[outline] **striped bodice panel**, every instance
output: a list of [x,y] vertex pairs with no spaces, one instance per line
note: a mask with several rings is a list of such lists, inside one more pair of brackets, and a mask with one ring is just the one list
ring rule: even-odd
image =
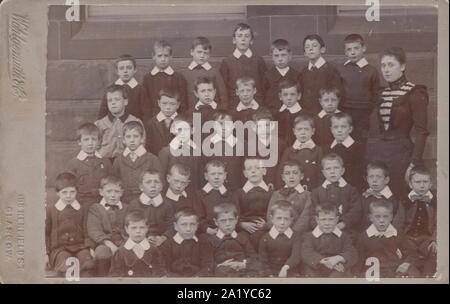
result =
[[399,98],[405,95],[416,85],[410,82],[405,82],[401,87],[393,89],[391,88],[387,88],[383,91],[381,95],[382,101],[379,107],[379,113],[384,125],[384,129],[387,131],[390,127],[390,125],[392,114],[392,107],[394,102]]

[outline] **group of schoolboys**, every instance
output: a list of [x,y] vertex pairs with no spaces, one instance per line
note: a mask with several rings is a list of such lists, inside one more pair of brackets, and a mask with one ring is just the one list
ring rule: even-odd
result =
[[[289,66],[292,54],[288,42],[282,38],[273,42],[271,52],[274,66],[267,70],[263,59],[252,50],[253,31],[247,24],[238,24],[233,33],[234,53],[223,60],[219,70],[209,63],[211,44],[205,37],[195,38],[191,50],[193,60],[184,73],[175,72],[170,64],[172,48],[166,41],[155,42],[152,55],[156,66],[145,76],[142,86],[134,77],[137,68],[135,59],[129,55],[120,56],[116,62],[118,80],[106,89],[97,122],[83,124],[77,131],[80,153],[67,163],[67,170],[57,176],[55,183],[58,201],[47,204],[46,241],[49,265],[61,275],[68,269],[67,258],[78,257],[82,276],[156,277],[160,276],[273,277],[340,277],[365,276],[367,258],[375,258],[379,261],[381,277],[433,276],[436,265],[436,195],[432,190],[431,174],[423,167],[414,167],[409,176],[410,192],[407,197],[398,197],[389,189],[389,171],[383,163],[364,164],[363,159],[368,117],[374,105],[379,83],[376,69],[364,59],[365,44],[361,35],[348,35],[344,42],[348,61],[337,69],[323,58],[325,44],[319,35],[309,35],[302,41],[309,64],[300,72]],[[223,154],[209,157],[194,153],[199,148],[192,138],[192,113],[200,113],[203,121],[212,120],[222,127],[222,131],[209,138],[213,145],[220,143],[222,151],[236,148],[246,138],[239,138],[223,126],[229,121],[254,121],[258,126],[256,132],[259,143],[267,147],[271,144],[270,121],[278,121],[278,161],[276,166],[266,168],[261,155],[227,156]],[[191,152],[188,157],[174,152],[187,148]]]

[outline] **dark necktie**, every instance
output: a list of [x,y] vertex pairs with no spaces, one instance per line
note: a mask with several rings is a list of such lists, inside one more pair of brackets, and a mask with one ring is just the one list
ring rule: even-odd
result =
[[288,197],[289,196],[293,193],[295,192],[295,188],[291,187],[286,187],[280,190],[280,194],[284,196],[284,197]]
[[431,199],[431,198],[425,195],[420,195],[415,194],[411,195],[411,201],[416,202],[414,201],[419,201],[427,203],[430,203]]
[[367,198],[371,196],[375,197],[376,198],[381,199],[382,197],[382,195],[378,192],[374,191],[374,190],[370,188],[366,190],[363,194],[364,197]]
[[106,203],[105,206],[110,208],[110,209],[114,211],[115,210],[119,210],[119,206],[117,205]]
[[339,182],[334,182],[330,183],[328,186],[327,184],[327,188],[334,188],[332,187],[338,188],[339,186]]

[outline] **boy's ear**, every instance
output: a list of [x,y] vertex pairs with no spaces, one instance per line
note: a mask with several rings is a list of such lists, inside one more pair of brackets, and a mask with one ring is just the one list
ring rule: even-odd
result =
[[317,214],[314,218],[317,225],[318,225],[319,222]]
[[390,181],[390,178],[391,177],[387,176],[385,178],[387,185]]
[[124,104],[125,106],[128,105],[128,100],[126,97],[124,100]]
[[193,90],[193,91],[196,98],[198,98],[198,94],[196,89]]
[[366,45],[362,46],[362,50],[364,54],[366,51],[366,46],[364,46]]
[[263,171],[263,176],[265,176],[267,172],[267,170],[264,166]]
[[353,130],[353,126],[350,126],[349,131],[349,135]]
[[326,52],[326,47],[321,47],[320,49],[320,53],[323,54]]
[[312,135],[316,134],[315,133],[315,128],[312,128]]
[[218,227],[218,223],[216,218],[213,219],[216,226]]
[[207,172],[205,172],[204,175],[205,180],[207,180]]

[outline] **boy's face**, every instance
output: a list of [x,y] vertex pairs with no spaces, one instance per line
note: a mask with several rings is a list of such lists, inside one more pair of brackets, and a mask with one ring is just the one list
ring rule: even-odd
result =
[[214,221],[219,230],[223,232],[226,236],[232,233],[235,229],[238,219],[234,213],[232,212],[224,212],[217,215],[217,218],[214,218]]
[[248,180],[249,181],[254,184],[258,184],[262,181],[264,176],[266,173],[266,168],[261,167],[260,161],[256,159],[246,159],[244,163],[244,175]]
[[62,202],[66,204],[70,204],[74,202],[76,198],[77,191],[75,187],[66,187],[57,192],[58,197],[60,198]]
[[95,152],[97,148],[99,143],[99,139],[98,134],[81,134],[80,138],[78,143],[81,148],[82,151],[89,155],[93,155]]
[[315,131],[315,129],[310,125],[312,124],[308,121],[301,121],[296,124],[293,129],[294,134],[296,138],[299,142],[304,143],[309,140],[310,140]]
[[209,165],[207,167],[207,172],[205,172],[205,179],[210,185],[216,189],[217,189],[223,185],[227,175],[224,168],[219,166],[215,166]]
[[398,61],[396,57],[388,55],[386,55],[382,57],[381,62],[381,72],[384,78],[387,82],[393,82],[397,80],[402,76],[406,66]]
[[234,35],[233,39],[233,43],[239,51],[243,52],[247,51],[247,50],[253,42],[253,40],[250,29],[237,29]]
[[207,105],[214,101],[216,91],[212,83],[200,83],[194,91],[194,95],[197,97],[200,102]]
[[190,183],[190,180],[188,176],[182,175],[179,173],[177,169],[173,168],[172,168],[170,173],[167,176],[167,181],[169,185],[169,187],[172,191],[175,194],[180,195]]
[[348,59],[352,62],[355,63],[359,61],[364,55],[366,48],[365,46],[362,46],[360,42],[348,42],[350,43],[345,43],[345,54]]
[[[218,131],[221,130],[221,136],[226,139],[227,138],[233,133],[233,122],[230,116],[223,116],[225,117],[221,117],[216,120],[216,127]],[[227,124],[231,125],[227,128]]]
[[236,90],[236,95],[238,96],[241,103],[247,106],[250,105],[251,101],[253,100],[254,96],[256,93],[256,88],[249,84],[239,84]]
[[163,187],[162,183],[158,174],[145,174],[143,177],[142,181],[140,184],[140,190],[145,193],[148,197],[153,198],[157,196],[161,191]]
[[271,220],[275,228],[279,233],[283,233],[291,226],[293,219],[291,212],[288,210],[284,210],[278,209],[274,211],[273,215],[271,215]]
[[304,175],[300,170],[298,166],[290,166],[286,165],[283,169],[282,176],[281,176],[283,181],[289,188],[293,188],[297,186],[300,182],[303,179]]
[[342,142],[349,136],[352,131],[352,126],[351,126],[346,118],[337,119],[335,118],[331,118],[331,131],[333,135],[337,142]]
[[273,61],[275,66],[281,69],[283,69],[287,67],[292,57],[291,53],[287,50],[286,49],[280,50],[279,50],[276,48],[275,47],[272,51],[272,59]]
[[390,179],[389,177],[385,175],[383,170],[378,168],[372,168],[374,169],[369,169],[367,172],[367,182],[370,188],[375,191],[379,192],[383,190],[388,184]]
[[171,58],[170,49],[166,47],[167,48],[154,48],[154,53],[153,57],[152,57],[155,62],[156,66],[160,69],[163,70],[167,68],[169,66]]
[[325,47],[321,47],[319,42],[315,39],[311,40],[307,39],[309,40],[306,40],[304,46],[304,50],[305,56],[307,56],[309,60],[314,60],[318,59],[321,55],[325,53]]
[[124,82],[126,83],[133,78],[136,72],[136,68],[134,66],[132,61],[130,60],[125,60],[123,61],[119,61],[117,64],[117,74],[120,79]]
[[385,232],[391,222],[393,217],[392,213],[393,212],[388,209],[383,207],[370,207],[369,218],[371,222],[376,228],[379,232]]
[[209,61],[210,55],[210,51],[209,49],[205,49],[202,45],[198,45],[193,49],[192,49],[190,53],[193,58],[194,62],[195,62],[200,65],[202,65]]
[[432,185],[431,179],[432,178],[428,175],[417,173],[412,176],[411,176],[409,184],[410,188],[415,191],[418,195],[424,195],[430,190]]
[[332,183],[334,182],[338,182],[340,178],[341,178],[345,171],[344,167],[342,165],[339,160],[324,160],[322,166],[323,166],[322,171],[323,174],[326,179],[327,180]]
[[128,103],[128,100],[123,97],[122,92],[118,91],[114,91],[116,92],[109,92],[106,94],[108,109],[110,113],[114,116],[120,116],[124,114],[125,108]]
[[339,104],[339,100],[335,93],[331,92],[327,93],[324,93],[320,98],[320,104],[323,110],[327,113],[334,113],[337,109]]
[[101,188],[99,190],[100,195],[105,199],[106,203],[110,204],[115,205],[119,202],[123,192],[122,186],[110,183],[109,183],[107,184],[106,184]]
[[283,88],[279,94],[279,97],[282,102],[285,106],[289,108],[296,104],[300,99],[302,95],[298,92],[296,86],[289,88]]
[[162,113],[167,117],[171,117],[178,109],[180,104],[176,98],[172,98],[167,96],[161,96],[159,100],[158,99],[158,104]]
[[198,227],[198,224],[197,217],[193,215],[191,216],[181,216],[178,220],[178,221],[174,223],[174,229],[181,235],[183,239],[191,239],[194,237]]
[[148,231],[148,227],[144,219],[140,221],[135,221],[137,222],[130,221],[125,227],[126,233],[129,235],[130,239],[136,243],[139,243],[144,240],[146,236]]
[[143,137],[141,133],[136,129],[130,129],[132,130],[127,130],[124,135],[124,143],[127,148],[132,151],[135,151],[142,143],[143,145]]
[[184,143],[189,141],[191,136],[191,127],[189,123],[185,121],[179,120],[175,121],[174,121],[170,128],[171,128],[171,133],[175,135],[177,139]]
[[333,212],[319,212],[316,218],[317,225],[318,225],[320,230],[324,233],[332,233],[336,226],[339,220],[339,216]]

